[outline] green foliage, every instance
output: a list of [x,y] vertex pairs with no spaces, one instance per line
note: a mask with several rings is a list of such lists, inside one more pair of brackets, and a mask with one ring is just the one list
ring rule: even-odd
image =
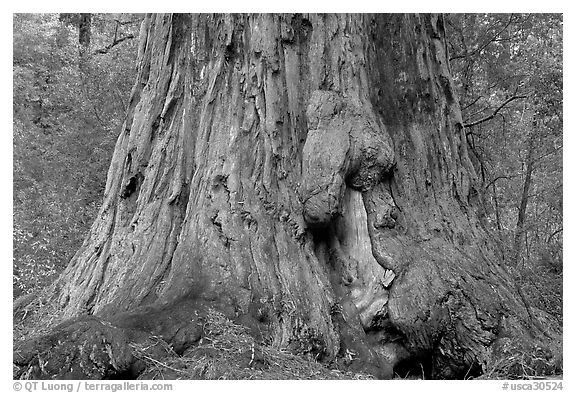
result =
[[465,128],[470,154],[483,183],[488,222],[499,242],[503,258],[520,278],[519,282],[534,302],[561,318],[562,264],[562,96],[563,92],[562,71],[562,16],[550,14],[458,14],[447,16],[447,32],[452,72],[459,90],[464,124],[477,124]]
[[[110,158],[125,111],[135,74],[137,42],[128,39],[105,54],[87,54],[81,60],[78,48],[78,32],[74,25],[61,20],[57,14],[14,14],[13,98],[14,122],[13,142],[14,146],[14,286],[15,296],[49,284],[68,262],[81,243],[95,215],[102,197]],[[121,18],[134,22],[122,26],[136,35],[137,21],[133,16],[105,15],[94,15],[93,42],[94,47],[106,46],[111,39],[112,32],[118,30],[114,18]]]

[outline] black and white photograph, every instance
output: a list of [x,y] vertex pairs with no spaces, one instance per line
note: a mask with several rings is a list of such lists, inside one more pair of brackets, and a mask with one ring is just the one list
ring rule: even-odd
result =
[[190,13],[12,13],[12,380],[13,391],[173,390],[168,381],[188,381],[189,391],[197,380],[403,380],[425,384],[427,380],[498,381],[493,390],[563,390],[563,332],[563,14],[535,12],[499,13],[387,13],[383,4],[380,13],[199,13],[191,2]]

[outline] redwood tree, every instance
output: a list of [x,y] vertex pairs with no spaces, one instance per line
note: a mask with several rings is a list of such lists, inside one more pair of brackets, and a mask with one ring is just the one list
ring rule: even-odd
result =
[[[126,119],[110,166],[103,205],[82,247],[47,294],[69,320],[49,334],[18,349],[15,359],[20,376],[105,378],[127,371],[133,362],[126,344],[148,333],[160,334],[181,352],[201,336],[198,320],[208,306],[263,330],[274,345],[312,354],[320,361],[331,361],[352,353],[352,367],[372,372],[379,377],[391,377],[393,369],[420,362],[433,377],[455,378],[479,374],[502,342],[511,337],[550,343],[549,335],[497,258],[482,219],[483,211],[475,171],[469,160],[459,105],[449,72],[442,17],[435,15],[148,15],[141,24],[139,68]],[[88,361],[77,367],[54,354],[71,352]],[[89,356],[69,342],[103,338],[91,347]]]

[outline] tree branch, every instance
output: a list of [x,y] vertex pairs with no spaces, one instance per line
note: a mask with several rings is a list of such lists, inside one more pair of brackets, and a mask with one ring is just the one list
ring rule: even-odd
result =
[[538,157],[534,159],[534,162],[537,162],[541,160],[546,157],[551,155],[558,151],[563,149],[563,146],[558,146]]
[[550,243],[553,237],[563,231],[563,228],[562,227],[560,228],[555,231],[550,235],[548,236],[547,243]]
[[505,26],[499,31],[490,39],[484,44],[479,46],[471,52],[466,51],[462,54],[456,55],[450,58],[449,61],[450,61],[471,56],[481,52],[490,44],[499,38],[500,34],[501,34],[506,30],[513,20],[515,14],[511,14],[509,19]]
[[123,21],[118,19],[114,19],[114,20],[117,24],[122,26],[134,24],[140,22],[137,20],[133,20]]
[[99,49],[94,52],[96,54],[106,54],[115,46],[125,41],[126,40],[135,38],[134,34],[130,34],[128,35],[120,38],[114,39],[112,43],[103,48]]
[[467,109],[473,105],[477,102],[482,98],[485,98],[481,95],[480,95],[470,103],[465,106],[462,108],[460,109],[463,111]]
[[462,126],[465,128],[469,128],[485,122],[490,120],[496,116],[500,110],[504,108],[507,104],[514,100],[519,99],[527,98],[528,97],[524,95],[522,96],[513,96],[509,98],[505,101],[490,115],[486,117],[471,123],[466,123]]
[[508,180],[512,179],[521,175],[521,173],[517,174],[515,174],[507,176],[503,175],[502,176],[498,176],[491,180],[485,187],[487,189],[498,180],[502,179],[506,179]]

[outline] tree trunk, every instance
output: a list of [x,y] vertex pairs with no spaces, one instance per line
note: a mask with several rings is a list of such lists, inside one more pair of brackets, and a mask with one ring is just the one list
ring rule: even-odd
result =
[[91,27],[92,15],[89,13],[80,13],[78,19],[78,27],[79,37],[78,42],[80,46],[81,51],[85,52],[89,49],[91,41]]
[[[513,282],[495,257],[477,212],[479,207],[475,173],[468,157],[459,106],[448,70],[442,18],[434,15],[267,15],[148,15],[140,32],[139,68],[124,128],[119,137],[109,171],[103,205],[85,242],[53,288],[52,295],[65,316],[92,315],[111,321],[116,328],[134,328],[133,315],[155,314],[145,331],[166,332],[175,327],[157,325],[158,313],[174,304],[185,304],[177,310],[196,310],[207,303],[233,316],[250,316],[269,334],[274,345],[312,354],[319,361],[333,361],[347,352],[357,355],[351,366],[391,378],[393,369],[421,362],[430,376],[449,378],[478,375],[498,341],[508,335],[525,336],[536,332],[528,311]],[[183,348],[199,338],[195,332],[187,342],[180,343]],[[189,316],[178,319],[180,325],[196,319]]]
[[502,227],[500,215],[500,209],[498,199],[498,195],[496,187],[496,183],[494,180],[492,183],[493,198],[494,200],[494,206],[497,225],[497,228],[499,232],[499,237],[501,237],[500,232],[501,234],[502,228]]
[[[532,180],[532,177],[534,165],[534,155],[536,134],[536,130],[531,130],[528,142],[528,145],[526,155],[526,171],[524,180],[523,189],[518,210],[518,215],[514,238],[513,251],[513,260],[516,266],[520,266],[521,256],[521,246],[522,238],[525,234],[525,229],[526,213]],[[533,127],[537,127],[536,122],[533,122]]]
[[86,86],[87,71],[90,49],[91,40],[91,36],[92,14],[88,13],[79,13],[78,16],[78,39],[79,67],[81,79],[82,86]]

